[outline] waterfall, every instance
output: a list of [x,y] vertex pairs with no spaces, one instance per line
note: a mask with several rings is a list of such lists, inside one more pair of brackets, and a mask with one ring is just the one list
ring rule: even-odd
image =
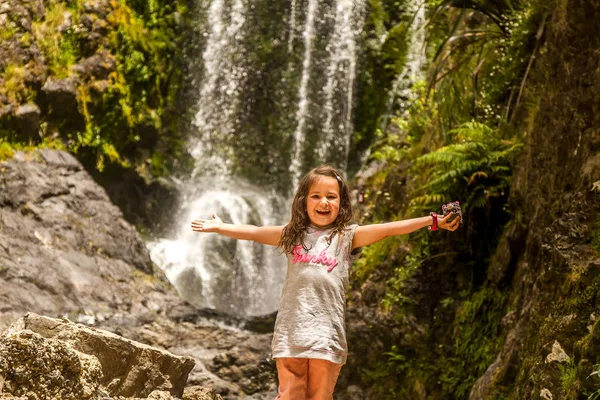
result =
[[415,82],[423,78],[423,72],[427,61],[425,51],[426,2],[421,3],[415,2],[412,9],[408,11],[413,15],[410,32],[410,39],[407,54],[407,61],[401,73],[396,77],[387,101],[386,110],[382,125],[385,130],[395,102],[400,99],[399,105],[402,110],[406,110],[414,97],[412,86]]
[[[207,23],[201,33],[202,53],[197,57],[202,66],[197,78],[197,110],[189,145],[195,163],[193,173],[181,182],[182,206],[175,217],[179,228],[167,238],[161,238],[147,244],[152,258],[185,300],[199,307],[207,307],[242,316],[269,313],[277,309],[287,265],[279,249],[247,241],[240,241],[210,233],[197,233],[190,230],[193,219],[209,219],[214,212],[226,223],[261,225],[284,225],[289,218],[289,194],[308,164],[334,161],[340,166],[345,167],[352,127],[351,123],[358,40],[364,18],[365,0],[337,0],[334,5],[318,0],[303,2],[291,0],[289,4],[258,0],[197,0],[204,6]],[[280,13],[271,21],[255,20],[267,10]],[[274,57],[280,62],[270,66],[267,56]],[[262,175],[253,173],[263,167]],[[265,119],[269,125],[259,125]]]
[[291,0],[291,4],[290,21],[289,28],[290,32],[288,42],[288,53],[292,53],[293,49],[293,43],[295,39],[296,27],[296,0]]
[[[365,6],[364,0],[336,0],[333,15],[325,13],[324,18],[333,20],[333,32],[327,40],[325,49],[329,56],[328,65],[325,72],[326,82],[320,94],[324,95],[325,101],[321,108],[324,113],[318,147],[316,151],[317,159],[323,162],[335,162],[342,170],[346,167],[352,131],[351,119],[352,115],[353,90],[356,73],[357,44],[363,26]],[[313,44],[315,40],[315,18],[318,8],[317,0],[309,0],[304,33],[304,54],[301,83],[298,96],[298,108],[296,114],[297,125],[294,133],[295,145],[290,171],[295,186],[302,172],[301,168],[305,139],[305,126],[308,112],[309,96],[307,89],[310,77],[314,75],[312,58]],[[343,101],[336,101],[335,97],[342,97]]]
[[[322,160],[330,157],[332,152],[339,152],[344,154],[344,161],[347,161],[352,128],[351,121],[353,93],[353,89],[356,72],[356,56],[358,36],[362,30],[364,5],[363,1],[338,0],[336,4],[335,29],[328,48],[331,54],[327,71],[327,82],[324,89],[326,101],[324,108],[326,115],[319,151],[319,156]],[[344,89],[346,93],[346,110],[335,109],[334,98],[335,93]],[[333,126],[334,114],[341,118],[338,126]]]
[[311,59],[312,43],[315,35],[314,28],[314,19],[317,6],[317,0],[309,0],[305,29],[303,33],[305,50],[304,53],[304,59],[302,65],[302,75],[299,93],[298,108],[296,113],[297,125],[294,135],[295,143],[294,155],[291,163],[290,170],[293,181],[293,187],[295,187],[301,174],[301,158],[304,142],[304,128],[306,117],[308,101],[307,94],[308,81],[310,76]]
[[285,273],[285,260],[275,247],[265,246],[249,241],[240,241],[215,234],[193,232],[190,227],[191,221],[200,218],[210,219],[212,211],[225,221],[236,224],[277,225],[279,217],[273,211],[281,207],[276,196],[270,196],[243,182],[209,178],[196,183],[199,190],[190,196],[190,200],[185,202],[182,221],[176,239],[159,241],[151,246],[151,254],[153,259],[163,270],[183,298],[197,306],[217,309],[236,315],[257,315],[267,313],[276,309]]
[[[198,160],[208,153],[203,149],[209,136],[218,134],[226,136],[231,133],[235,110],[238,103],[238,94],[246,74],[240,59],[242,53],[238,51],[240,42],[243,37],[242,28],[245,22],[245,15],[246,9],[242,0],[235,0],[230,10],[226,9],[224,0],[214,0],[209,9],[208,17],[211,22],[209,26],[209,32],[205,33],[207,40],[207,44],[202,56],[204,68],[204,77],[200,91],[199,100],[203,105],[196,114],[195,123],[200,133],[199,138],[193,146],[192,155]],[[219,165],[214,161],[212,165]],[[214,160],[223,162],[225,160]]]

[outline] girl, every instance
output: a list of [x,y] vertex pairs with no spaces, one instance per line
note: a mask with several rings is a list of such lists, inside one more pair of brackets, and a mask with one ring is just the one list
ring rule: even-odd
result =
[[349,271],[352,263],[362,248],[390,236],[406,234],[427,226],[434,230],[438,227],[452,231],[458,229],[459,217],[450,222],[450,214],[442,218],[433,213],[429,216],[387,223],[361,226],[351,224],[352,216],[350,190],[342,176],[337,170],[329,166],[321,166],[310,171],[302,178],[292,203],[291,218],[286,226],[260,226],[227,224],[214,214],[212,220],[194,220],[191,225],[194,232],[214,232],[237,239],[250,240],[269,245],[280,247],[287,256],[288,266],[277,317],[272,345],[272,356],[276,361],[279,383],[279,400],[331,400],[340,369],[346,361],[347,353],[345,326],[346,291],[349,283]]

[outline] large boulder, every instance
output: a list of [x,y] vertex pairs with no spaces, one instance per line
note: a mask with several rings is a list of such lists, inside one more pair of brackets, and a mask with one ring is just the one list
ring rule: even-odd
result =
[[65,152],[50,150],[43,150],[30,153],[16,153],[13,158],[0,163],[0,305],[0,331],[29,311],[50,316],[68,316],[74,321],[91,323],[112,318],[120,318],[119,323],[138,325],[167,313],[168,308],[181,302],[161,271],[154,267],[144,243],[135,228],[125,221],[120,210],[111,203],[105,191],[96,183],[73,156]]
[[162,391],[178,397],[182,396],[189,372],[194,368],[194,362],[192,358],[174,355],[166,351],[126,339],[109,332],[73,323],[65,319],[55,319],[31,313],[19,320],[9,328],[0,342],[0,375],[4,377],[6,389],[14,395],[24,395],[31,391],[41,396],[59,396],[62,400],[91,398],[94,394],[104,391],[111,396],[136,397],[142,398],[147,397],[154,391]]

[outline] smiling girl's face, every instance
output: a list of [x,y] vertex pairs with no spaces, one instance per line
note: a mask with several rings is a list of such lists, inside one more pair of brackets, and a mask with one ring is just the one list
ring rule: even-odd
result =
[[329,176],[322,176],[315,180],[309,189],[306,204],[307,213],[312,224],[320,227],[324,227],[333,223],[338,216],[340,204],[340,198],[339,185],[337,179]]

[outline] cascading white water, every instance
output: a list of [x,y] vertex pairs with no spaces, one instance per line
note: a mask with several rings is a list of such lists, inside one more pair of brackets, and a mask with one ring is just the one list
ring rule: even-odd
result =
[[382,119],[384,127],[387,123],[394,103],[399,97],[403,101],[400,105],[401,108],[407,109],[410,101],[414,98],[415,94],[412,90],[413,84],[423,78],[426,62],[425,45],[426,5],[425,1],[421,3],[415,2],[412,9],[409,11],[413,16],[410,32],[410,39],[407,54],[407,61],[402,71],[395,80],[388,98],[386,109],[386,116]]
[[293,50],[293,44],[295,39],[296,31],[296,0],[291,0],[291,4],[290,21],[289,28],[290,32],[288,40],[288,53],[291,53]]
[[225,221],[236,224],[275,225],[279,223],[279,214],[273,211],[281,207],[276,196],[267,194],[241,182],[212,178],[198,181],[198,190],[190,196],[190,201],[185,203],[181,218],[182,222],[176,238],[171,240],[162,240],[150,245],[152,258],[164,270],[167,277],[184,299],[197,306],[218,309],[236,315],[256,315],[274,311],[277,306],[285,272],[285,259],[275,247],[265,246],[249,241],[240,241],[209,233],[196,233],[191,230],[191,221],[198,218],[209,219],[214,212]]
[[294,135],[294,153],[290,167],[290,171],[292,176],[292,185],[294,188],[297,184],[301,174],[301,158],[304,141],[304,127],[306,118],[308,103],[307,91],[311,68],[312,46],[315,34],[314,25],[314,19],[318,4],[317,0],[309,0],[305,28],[303,34],[305,50],[304,51],[304,59],[302,65],[302,76],[300,85],[298,107],[296,114],[297,126]]
[[[190,142],[190,151],[196,161],[194,172],[182,185],[183,205],[177,217],[179,229],[171,238],[158,240],[148,244],[152,258],[163,270],[184,299],[197,306],[212,308],[238,315],[253,315],[269,313],[277,309],[286,267],[285,259],[276,248],[247,241],[239,241],[215,234],[196,233],[191,230],[191,220],[208,219],[216,212],[226,223],[264,225],[284,225],[289,217],[289,199],[275,193],[275,189],[255,184],[235,177],[230,167],[233,153],[245,151],[238,145],[237,136],[251,114],[254,99],[247,96],[256,83],[248,81],[248,74],[260,75],[250,69],[252,49],[245,48],[254,42],[246,36],[252,27],[248,25],[249,16],[259,0],[212,0],[207,9],[208,27],[204,36],[202,77],[199,81],[198,110],[194,122],[197,130]],[[287,48],[289,55],[288,72],[300,71],[293,47],[302,45],[301,78],[287,86],[281,81],[281,88],[292,87],[298,90],[297,101],[293,110],[285,110],[295,122],[295,131],[283,131],[291,135],[293,147],[289,161],[290,187],[294,188],[302,172],[304,142],[306,138],[311,102],[317,101],[323,113],[310,121],[328,122],[328,137],[319,139],[320,146],[330,153],[347,154],[351,131],[351,116],[358,36],[362,28],[365,0],[336,0],[335,15],[319,15],[320,10],[330,10],[331,4],[316,0],[308,0],[308,4],[291,0]],[[321,75],[320,70],[327,70],[327,83],[315,93],[311,74]],[[330,58],[318,60],[314,49],[322,44],[324,39],[332,53]],[[318,25],[327,28],[328,18],[335,23],[328,35],[318,35]],[[294,40],[299,21],[305,22],[301,40]],[[324,162],[328,156],[315,149],[316,158]],[[276,46],[279,38],[258,45]],[[329,69],[320,67],[326,61]],[[335,146],[328,144],[329,140],[337,142]],[[254,63],[253,68],[262,68]]]
[[183,184],[183,206],[179,218],[180,229],[174,239],[164,239],[148,244],[153,260],[160,266],[183,298],[197,306],[217,309],[236,315],[256,315],[272,312],[277,308],[282,284],[285,273],[285,260],[275,249],[245,241],[239,241],[214,234],[196,233],[191,230],[191,221],[195,219],[211,219],[214,212],[227,223],[265,225],[281,224],[285,209],[276,195],[257,188],[246,182],[241,182],[231,176],[228,167],[229,161],[226,154],[215,155],[210,148],[217,135],[222,137],[233,133],[233,124],[239,96],[246,74],[240,55],[240,45],[244,35],[243,29],[247,2],[235,0],[229,9],[224,0],[213,0],[208,11],[209,29],[206,35],[206,46],[202,56],[204,68],[203,78],[200,86],[199,101],[200,106],[194,121],[198,134],[192,139],[191,152],[197,163],[191,178]]
[[[356,73],[356,61],[357,43],[363,26],[365,5],[363,1],[339,0],[336,3],[335,27],[332,37],[327,49],[330,54],[329,65],[327,71],[327,82],[324,89],[325,99],[326,99],[324,108],[326,115],[319,151],[319,159],[326,159],[330,156],[332,151],[344,154],[344,161],[347,160],[350,143],[352,125],[351,121],[354,80]],[[346,109],[335,108],[334,95],[339,91],[346,92]],[[340,124],[333,127],[334,115]]]
[[[322,108],[320,140],[316,151],[317,159],[327,162],[335,160],[338,167],[345,170],[352,131],[352,108],[356,70],[356,62],[358,43],[364,20],[365,4],[364,0],[337,0],[334,5],[333,15],[324,14],[321,18],[334,20],[333,32],[327,40],[325,48],[328,55],[328,65],[326,69],[326,82],[319,95],[325,99]],[[326,60],[312,60],[315,37],[315,19],[321,12],[323,5],[314,0],[309,0],[304,32],[304,56],[301,81],[298,97],[298,106],[296,114],[295,145],[290,171],[295,185],[300,177],[305,138],[305,126],[308,115],[308,106],[310,102],[308,89],[311,76],[317,64]]]
[[[200,90],[199,100],[202,105],[196,115],[195,123],[200,133],[200,138],[206,142],[205,135],[212,135],[217,132],[222,135],[231,134],[235,108],[239,101],[239,91],[246,75],[240,55],[237,50],[243,37],[242,27],[244,26],[246,9],[244,0],[235,0],[228,11],[223,0],[214,0],[211,4],[208,15],[210,32],[206,33],[207,44],[203,53],[204,77]],[[197,143],[191,153],[199,160],[205,153],[201,150],[201,146]]]

